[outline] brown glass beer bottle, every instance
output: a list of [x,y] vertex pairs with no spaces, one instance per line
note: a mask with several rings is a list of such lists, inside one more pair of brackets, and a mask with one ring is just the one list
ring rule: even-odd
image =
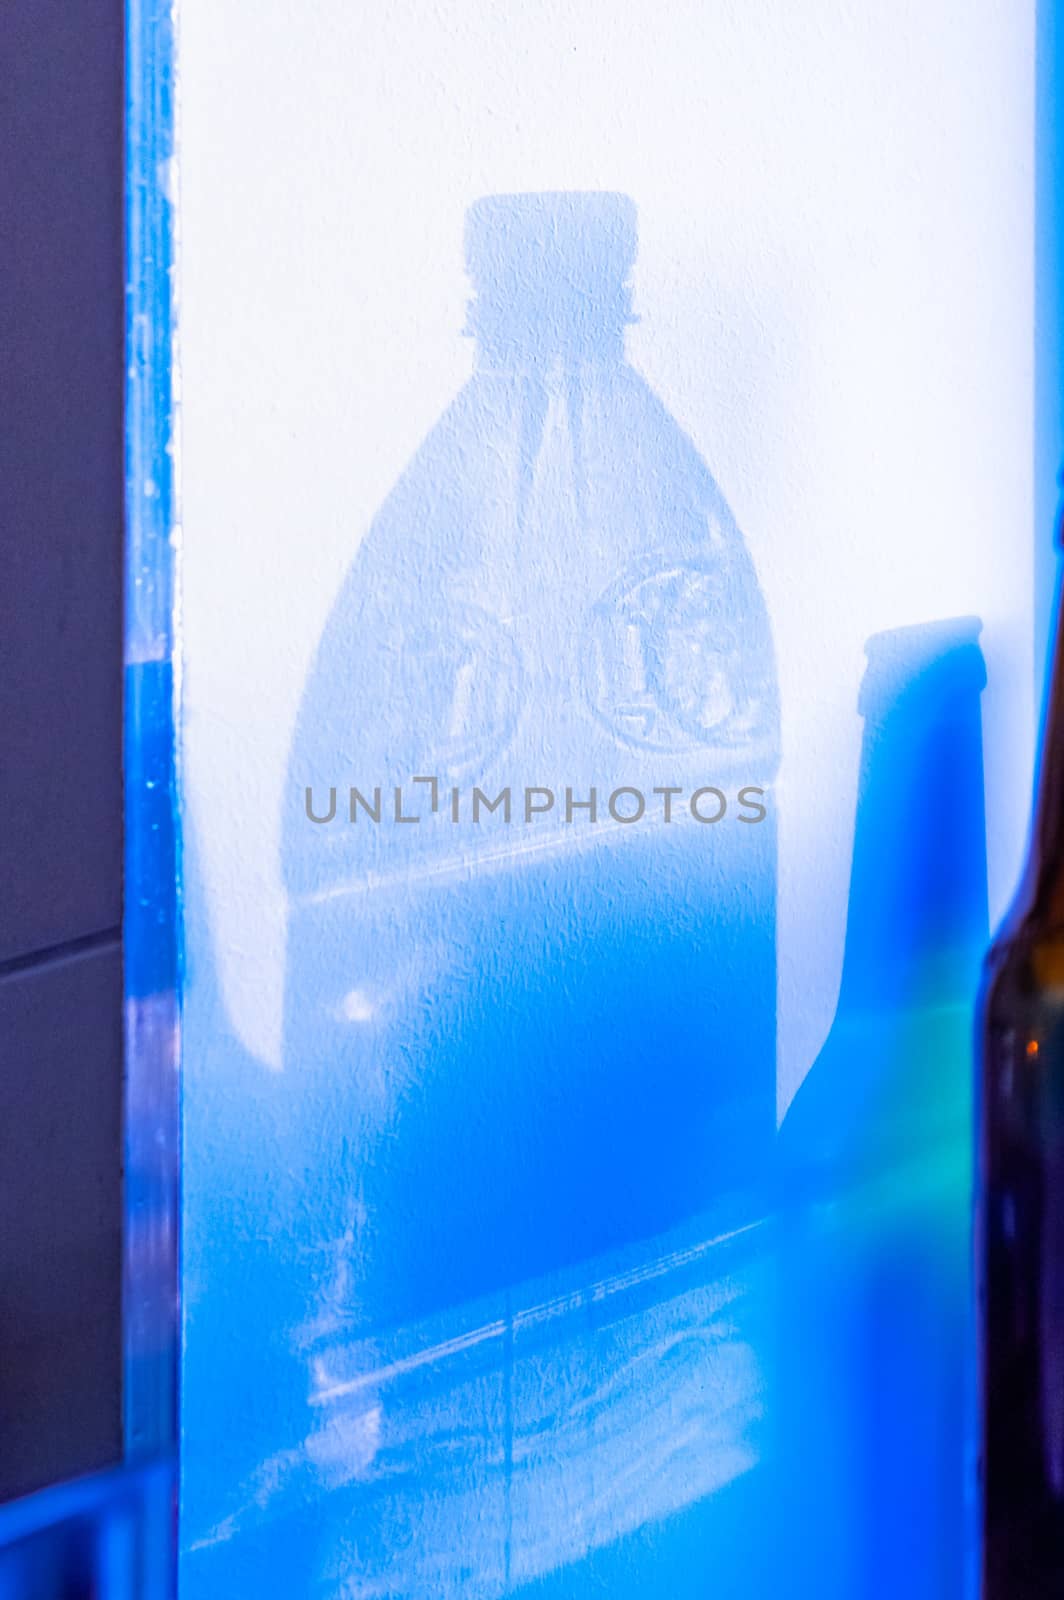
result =
[[1028,859],[1016,899],[986,959],[977,1022],[981,1082],[978,1091],[976,1258],[980,1369],[981,1600],[1049,1600],[1064,1595],[1064,638],[1058,593],[1057,622]]

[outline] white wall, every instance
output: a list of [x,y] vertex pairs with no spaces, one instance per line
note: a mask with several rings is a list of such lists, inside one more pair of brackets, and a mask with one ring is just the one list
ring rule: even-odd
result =
[[[861,725],[855,709],[866,638],[875,630],[966,613],[981,615],[991,683],[984,699],[992,916],[1001,913],[1021,854],[1031,755],[1031,656],[1034,7],[1031,0],[698,0],[351,4],[349,0],[183,0],[181,29],[181,297],[185,796],[205,881],[224,1004],[237,1034],[265,1068],[278,1069],[283,943],[277,836],[286,753],[303,680],[337,586],[380,501],[470,369],[461,242],[464,209],[481,194],[514,189],[611,188],[631,194],[641,218],[630,356],[694,440],[729,499],[758,568],[775,630],[783,694],[779,940],[780,1105],[786,1105],[829,1029],[838,990]],[[202,922],[190,923],[189,1048],[197,1048],[197,974],[211,959]]]

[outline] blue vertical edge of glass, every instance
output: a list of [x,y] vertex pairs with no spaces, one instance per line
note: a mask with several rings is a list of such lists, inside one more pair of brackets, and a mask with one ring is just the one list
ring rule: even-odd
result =
[[126,566],[124,750],[125,805],[125,1031],[124,1460],[111,1471],[56,1485],[0,1508],[0,1600],[48,1600],[92,1594],[102,1600],[172,1600],[176,1592],[176,1471],[178,1327],[179,1027],[180,1016],[174,645],[175,549],[173,302],[174,15],[169,0],[126,0]]
[[[130,1464],[174,1459],[177,1439],[179,1100],[180,1029],[178,836],[176,775],[175,566],[178,533],[175,470],[174,288],[175,188],[174,101],[175,21],[171,0],[126,0],[126,374],[125,923],[126,1076],[124,1317],[125,1449]],[[174,1551],[158,1551],[159,1564],[174,1572]]]

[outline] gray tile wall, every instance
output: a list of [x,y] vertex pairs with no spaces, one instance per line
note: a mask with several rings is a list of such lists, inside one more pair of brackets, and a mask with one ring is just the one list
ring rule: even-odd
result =
[[123,301],[122,184],[123,12],[121,0],[4,0],[0,22],[0,479],[0,1498],[112,1461],[120,1451],[121,1005],[121,693],[123,516]]

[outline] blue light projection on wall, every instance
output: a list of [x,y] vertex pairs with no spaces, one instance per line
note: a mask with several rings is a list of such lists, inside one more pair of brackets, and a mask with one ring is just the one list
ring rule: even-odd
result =
[[[835,1033],[779,1142],[775,1130],[777,688],[769,621],[753,568],[723,495],[689,440],[624,358],[636,209],[623,195],[492,196],[471,208],[466,236],[477,368],[391,493],[352,564],[310,672],[292,748],[282,850],[290,906],[283,1073],[259,1074],[220,1020],[210,1055],[237,1092],[210,1105],[190,1078],[184,1140],[205,1152],[185,1188],[184,1595],[489,1596],[856,1594],[949,1594],[964,1533],[950,1471],[964,1365],[942,1353],[963,1332],[967,999],[985,924],[978,646],[973,627],[906,630],[870,643],[866,743],[844,987]],[[883,1394],[921,1400],[908,1433]],[[912,1533],[904,1552],[891,1535],[900,1515]],[[926,1470],[902,1470],[911,1443]]]

